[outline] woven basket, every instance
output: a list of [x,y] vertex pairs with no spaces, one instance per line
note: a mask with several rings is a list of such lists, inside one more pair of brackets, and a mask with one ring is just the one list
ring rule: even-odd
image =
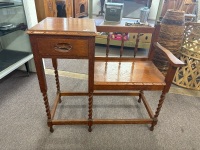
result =
[[[163,46],[169,50],[175,55],[178,57],[178,52],[180,48],[182,43],[184,30],[185,26],[185,20],[184,13],[185,12],[181,11],[168,10],[163,18],[161,23],[161,27],[159,35],[158,42]],[[166,58],[161,51],[157,50],[155,50],[155,54],[153,59],[154,63],[160,71],[165,72],[168,68],[167,60]]]
[[187,64],[186,65],[186,66],[178,68],[175,75],[173,82],[174,83],[182,87],[198,90],[200,90],[200,23],[188,23],[187,22],[186,27],[184,34],[184,41],[182,46],[180,50],[180,59]]

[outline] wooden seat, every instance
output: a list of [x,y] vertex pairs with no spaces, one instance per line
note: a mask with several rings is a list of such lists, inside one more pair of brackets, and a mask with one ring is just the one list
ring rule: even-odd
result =
[[154,65],[151,61],[145,60],[147,61],[138,60],[125,62],[127,61],[121,61],[117,62],[113,60],[114,61],[103,61],[97,60],[99,61],[95,61],[94,80],[94,90],[118,90],[122,89],[127,90],[162,90],[165,85],[164,77]]
[[[94,92],[89,99],[89,129],[90,132],[93,124],[151,124],[150,130],[152,131],[157,123],[159,114],[167,92],[169,91],[173,78],[177,68],[184,65],[184,63],[176,58],[172,53],[160,45],[157,41],[160,29],[160,25],[156,25],[156,27],[144,26],[125,26],[121,25],[117,26],[107,25],[101,25],[97,27],[97,32],[110,32],[133,33],[137,33],[138,35],[144,33],[152,33],[152,38],[151,42],[148,56],[141,58],[137,58],[137,48],[134,49],[132,57],[122,57],[121,52],[119,56],[113,57],[109,57],[109,52],[107,49],[105,56],[95,57],[94,70],[94,84],[93,88]],[[139,96],[138,102],[143,102],[146,109],[149,115],[149,118],[141,118],[119,119],[112,119],[92,118],[92,107],[93,99],[92,95],[103,95],[130,96]],[[154,51],[156,48],[162,52],[166,56],[168,60],[169,68],[165,77],[156,67],[152,61],[154,55]],[[158,97],[158,106],[154,114],[147,100],[144,95],[144,91],[163,91],[159,99]],[[137,47],[139,40],[138,38],[136,41],[136,47]],[[119,49],[120,52],[120,46]]]

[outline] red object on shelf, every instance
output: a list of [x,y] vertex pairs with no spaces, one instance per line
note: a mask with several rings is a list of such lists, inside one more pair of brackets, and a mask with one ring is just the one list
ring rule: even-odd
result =
[[[110,39],[117,40],[121,41],[123,36],[122,33],[117,33],[115,32],[110,34]],[[127,33],[125,33],[124,37],[124,41],[130,40],[129,39],[129,34]]]

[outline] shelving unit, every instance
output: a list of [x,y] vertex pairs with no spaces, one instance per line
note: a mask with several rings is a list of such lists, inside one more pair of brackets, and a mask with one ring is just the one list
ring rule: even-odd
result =
[[6,5],[0,5],[0,10],[2,15],[0,17],[0,23],[8,22],[13,24],[17,26],[16,27],[11,29],[5,30],[0,30],[0,79],[1,79],[16,69],[22,66],[23,65],[25,65],[27,73],[29,74],[29,66],[28,62],[33,58],[33,55],[30,48],[30,43],[28,37],[25,32],[26,31],[23,31],[27,29],[26,22],[26,18],[24,12],[23,4],[22,2],[20,3],[16,3],[5,6]]
[[[151,34],[146,33],[142,33],[139,37],[138,49],[139,48],[149,49],[151,40]],[[96,19],[96,25],[101,25],[103,24],[117,26],[121,25],[125,26],[125,24],[126,22],[133,23],[137,22],[137,19],[122,18],[121,22],[119,23],[105,23],[103,19]],[[131,48],[135,46],[136,42],[136,40],[137,34],[135,33],[129,33],[129,40],[125,41],[124,43],[124,47],[131,47]],[[95,43],[98,44],[107,44],[107,35],[99,33],[96,37],[95,39]],[[117,46],[121,46],[121,41],[117,40],[115,40],[111,39],[110,41],[110,45]],[[149,23],[150,26],[155,26],[151,23]]]

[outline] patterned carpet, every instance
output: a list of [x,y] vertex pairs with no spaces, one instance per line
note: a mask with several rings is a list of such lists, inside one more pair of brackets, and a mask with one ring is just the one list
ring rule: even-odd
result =
[[[200,120],[200,99],[199,97],[168,93],[160,114],[158,123],[153,132],[149,131],[148,125],[93,125],[93,130],[90,134],[87,129],[87,125],[72,125],[54,126],[54,133],[50,133],[46,123],[47,119],[43,98],[39,87],[37,77],[35,73],[31,73],[27,78],[25,72],[16,71],[0,81],[0,135],[0,140],[1,150],[63,150],[67,149],[72,150],[143,150],[198,150],[200,146],[200,128],[199,124]],[[148,116],[143,105],[137,102],[138,97],[124,96],[126,97],[114,96],[94,96],[93,112],[94,118],[131,118]],[[59,104],[56,113],[55,118],[59,119],[84,118],[88,118],[88,98],[83,96],[73,97],[62,97],[62,103]],[[84,71],[80,69],[81,73],[76,73],[71,66],[68,71],[60,72],[61,89],[72,91],[87,90],[87,75]],[[52,107],[56,92],[54,74],[53,76],[51,70],[46,70],[46,75],[48,87],[48,95],[50,107]],[[156,109],[160,92],[145,92],[147,98],[154,112]],[[63,67],[68,67],[72,63],[65,64]]]

